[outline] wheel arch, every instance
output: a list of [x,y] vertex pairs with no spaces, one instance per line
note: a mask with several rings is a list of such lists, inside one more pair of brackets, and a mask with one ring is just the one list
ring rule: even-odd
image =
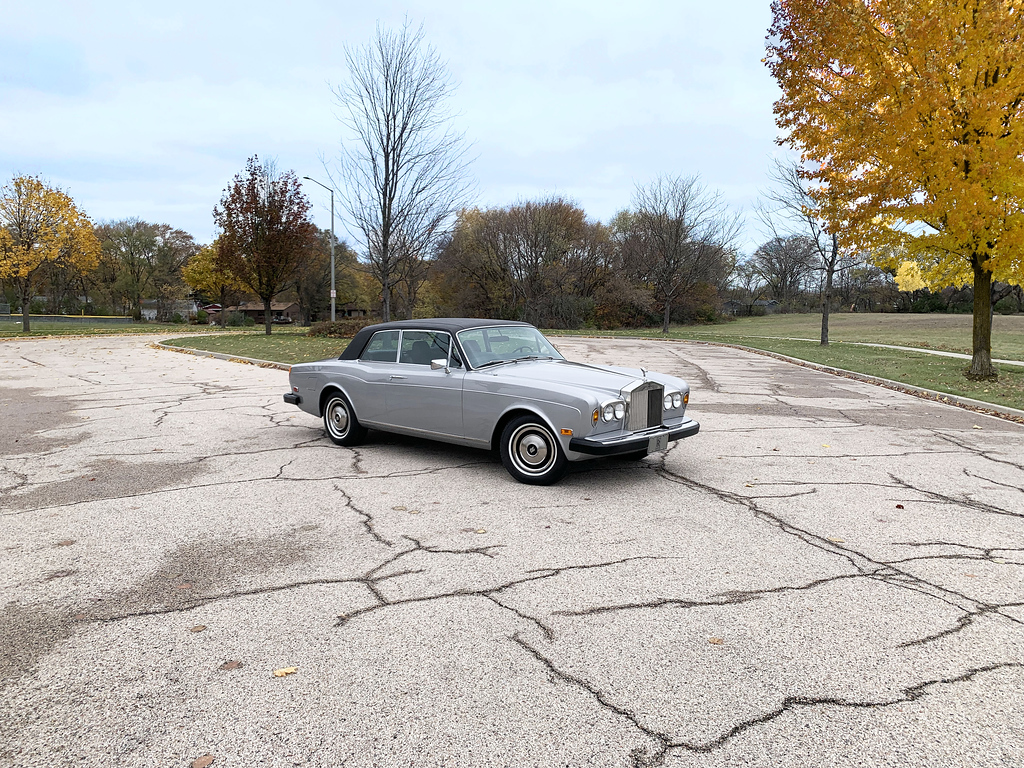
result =
[[505,428],[509,422],[521,416],[528,416],[536,418],[542,422],[549,428],[557,440],[559,432],[554,428],[549,419],[537,411],[523,406],[516,406],[503,413],[496,423],[491,435],[490,442],[490,449],[495,451],[499,447],[502,434]]
[[322,418],[324,413],[324,407],[329,397],[336,393],[343,395],[348,402],[351,409],[355,412],[351,399],[341,386],[332,383],[325,386],[321,391],[318,402],[317,416]]

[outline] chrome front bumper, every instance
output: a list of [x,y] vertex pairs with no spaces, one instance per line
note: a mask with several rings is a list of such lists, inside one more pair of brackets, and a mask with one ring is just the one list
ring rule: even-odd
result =
[[638,452],[642,450],[648,450],[652,438],[667,435],[667,442],[671,442],[698,434],[700,424],[692,419],[688,419],[681,424],[662,429],[648,431],[640,435],[631,434],[602,440],[593,438],[573,437],[569,443],[569,450],[579,453],[598,456],[606,456]]

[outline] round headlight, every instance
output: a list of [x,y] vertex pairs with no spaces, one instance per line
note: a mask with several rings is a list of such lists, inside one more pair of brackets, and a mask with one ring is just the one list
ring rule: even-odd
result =
[[614,413],[615,419],[620,420],[624,419],[625,413],[625,404],[620,402],[615,404],[614,409]]
[[682,393],[675,393],[672,398],[673,400],[673,407],[677,409],[682,407],[683,403]]
[[604,406],[602,413],[602,417],[605,422],[608,422],[613,420],[615,416],[615,409],[613,404],[609,404]]
[[673,399],[671,395],[665,395],[663,402],[664,410],[671,410],[673,406]]

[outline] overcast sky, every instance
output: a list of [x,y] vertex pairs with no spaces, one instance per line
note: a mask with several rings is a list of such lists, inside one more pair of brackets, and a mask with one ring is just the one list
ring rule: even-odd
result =
[[[407,14],[446,61],[458,85],[453,107],[458,125],[472,142],[479,205],[495,206],[556,193],[574,199],[593,218],[606,221],[629,203],[633,188],[659,174],[698,175],[748,219],[742,248],[749,253],[760,237],[751,208],[777,146],[772,106],[779,93],[761,61],[770,14],[768,0],[709,3],[692,0],[547,1],[265,2],[13,2],[4,2],[0,41],[0,183],[17,174],[39,175],[67,190],[94,220],[136,217],[180,227],[206,243],[215,235],[211,212],[227,183],[253,153],[277,160],[278,167],[326,180],[320,157],[335,158],[343,128],[336,117],[329,84],[345,80],[344,46],[361,46],[373,36],[376,24],[399,26]],[[306,183],[318,226],[330,226],[326,191]]]

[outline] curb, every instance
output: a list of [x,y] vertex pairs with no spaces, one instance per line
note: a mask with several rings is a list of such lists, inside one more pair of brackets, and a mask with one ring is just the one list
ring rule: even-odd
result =
[[292,366],[277,362],[237,356],[227,354],[174,346],[152,341],[148,346],[152,348],[192,355],[199,357],[205,357],[223,360],[236,363],[253,365],[263,368],[269,368],[290,371]]
[[658,341],[730,348],[761,355],[844,378],[860,381],[932,401],[999,418],[1024,425],[1024,410],[985,402],[915,386],[896,381],[811,362],[764,350],[729,343],[639,336],[573,336],[564,333],[563,338],[616,339]]

